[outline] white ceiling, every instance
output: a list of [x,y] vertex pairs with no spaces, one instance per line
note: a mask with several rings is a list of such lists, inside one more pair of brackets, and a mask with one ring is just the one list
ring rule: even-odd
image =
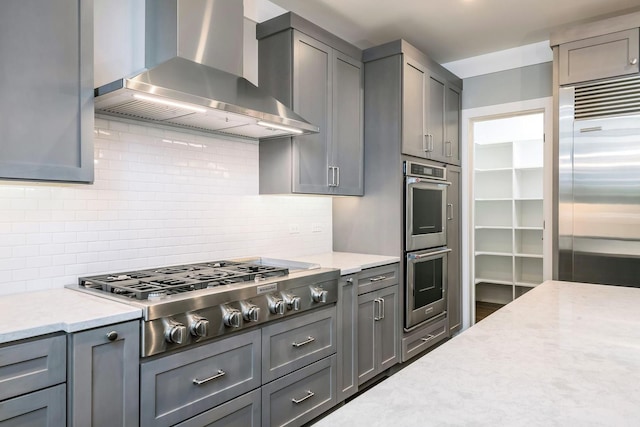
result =
[[294,12],[363,49],[400,38],[407,40],[438,62],[445,63],[538,42],[548,40],[551,32],[569,24],[591,21],[595,18],[613,16],[622,12],[640,10],[640,0],[269,0],[284,9]]

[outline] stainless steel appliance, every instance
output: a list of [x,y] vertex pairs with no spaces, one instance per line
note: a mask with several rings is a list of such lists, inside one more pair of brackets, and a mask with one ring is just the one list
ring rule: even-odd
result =
[[558,212],[558,278],[562,280],[633,286],[640,287],[640,105],[638,98],[640,91],[640,78],[634,77],[586,83],[582,85],[559,88],[560,116]]
[[405,331],[413,330],[426,321],[438,317],[444,317],[446,313],[447,265],[448,253],[452,251],[446,247],[447,197],[447,188],[450,184],[446,179],[446,168],[409,161],[405,161],[404,166],[405,183],[404,196],[405,218],[404,249],[405,267],[404,271],[405,289],[404,298],[405,306],[404,327]]
[[189,346],[227,334],[337,302],[337,284],[340,272],[334,269],[321,269],[318,265],[286,262],[261,258],[250,258],[238,260],[207,262],[109,274],[80,278],[76,289],[122,302],[142,308],[143,314],[141,341],[141,356],[145,357]]
[[446,312],[447,266],[447,256],[451,249],[445,248],[435,248],[437,249],[406,253],[406,280],[407,284],[405,326],[408,329],[438,315],[442,315]]
[[446,180],[446,168],[406,161],[404,165],[405,181],[405,250],[410,251],[446,245],[446,189],[449,184]]

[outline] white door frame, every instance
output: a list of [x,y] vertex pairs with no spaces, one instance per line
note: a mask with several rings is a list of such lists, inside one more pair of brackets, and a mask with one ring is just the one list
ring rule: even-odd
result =
[[537,111],[544,111],[544,131],[545,135],[544,154],[543,189],[544,230],[543,235],[544,242],[543,247],[543,280],[551,279],[551,271],[552,208],[553,136],[553,96],[529,100],[461,110],[461,157],[466,165],[461,174],[462,192],[462,263],[462,324],[464,330],[475,322],[475,288],[472,275],[474,259],[473,252],[475,235],[474,231],[473,188],[474,153],[472,136],[473,122],[482,119],[503,117]]

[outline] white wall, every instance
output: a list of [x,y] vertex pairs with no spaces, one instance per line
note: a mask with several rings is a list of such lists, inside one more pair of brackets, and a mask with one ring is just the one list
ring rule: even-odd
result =
[[[0,295],[60,287],[77,282],[77,276],[181,263],[249,256],[290,257],[332,251],[331,197],[258,196],[258,142],[244,142],[116,121],[97,119],[95,132],[95,183],[91,185],[0,181]],[[290,234],[292,224],[297,226],[299,233]],[[319,224],[321,231],[311,232]]]

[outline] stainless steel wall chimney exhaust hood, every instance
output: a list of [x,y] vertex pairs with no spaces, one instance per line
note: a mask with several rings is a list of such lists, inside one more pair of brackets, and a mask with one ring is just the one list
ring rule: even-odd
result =
[[242,71],[243,2],[224,0],[146,0],[145,42],[146,70],[95,89],[95,108],[97,113],[241,137],[263,139],[319,132],[319,128],[307,121],[239,75]]

